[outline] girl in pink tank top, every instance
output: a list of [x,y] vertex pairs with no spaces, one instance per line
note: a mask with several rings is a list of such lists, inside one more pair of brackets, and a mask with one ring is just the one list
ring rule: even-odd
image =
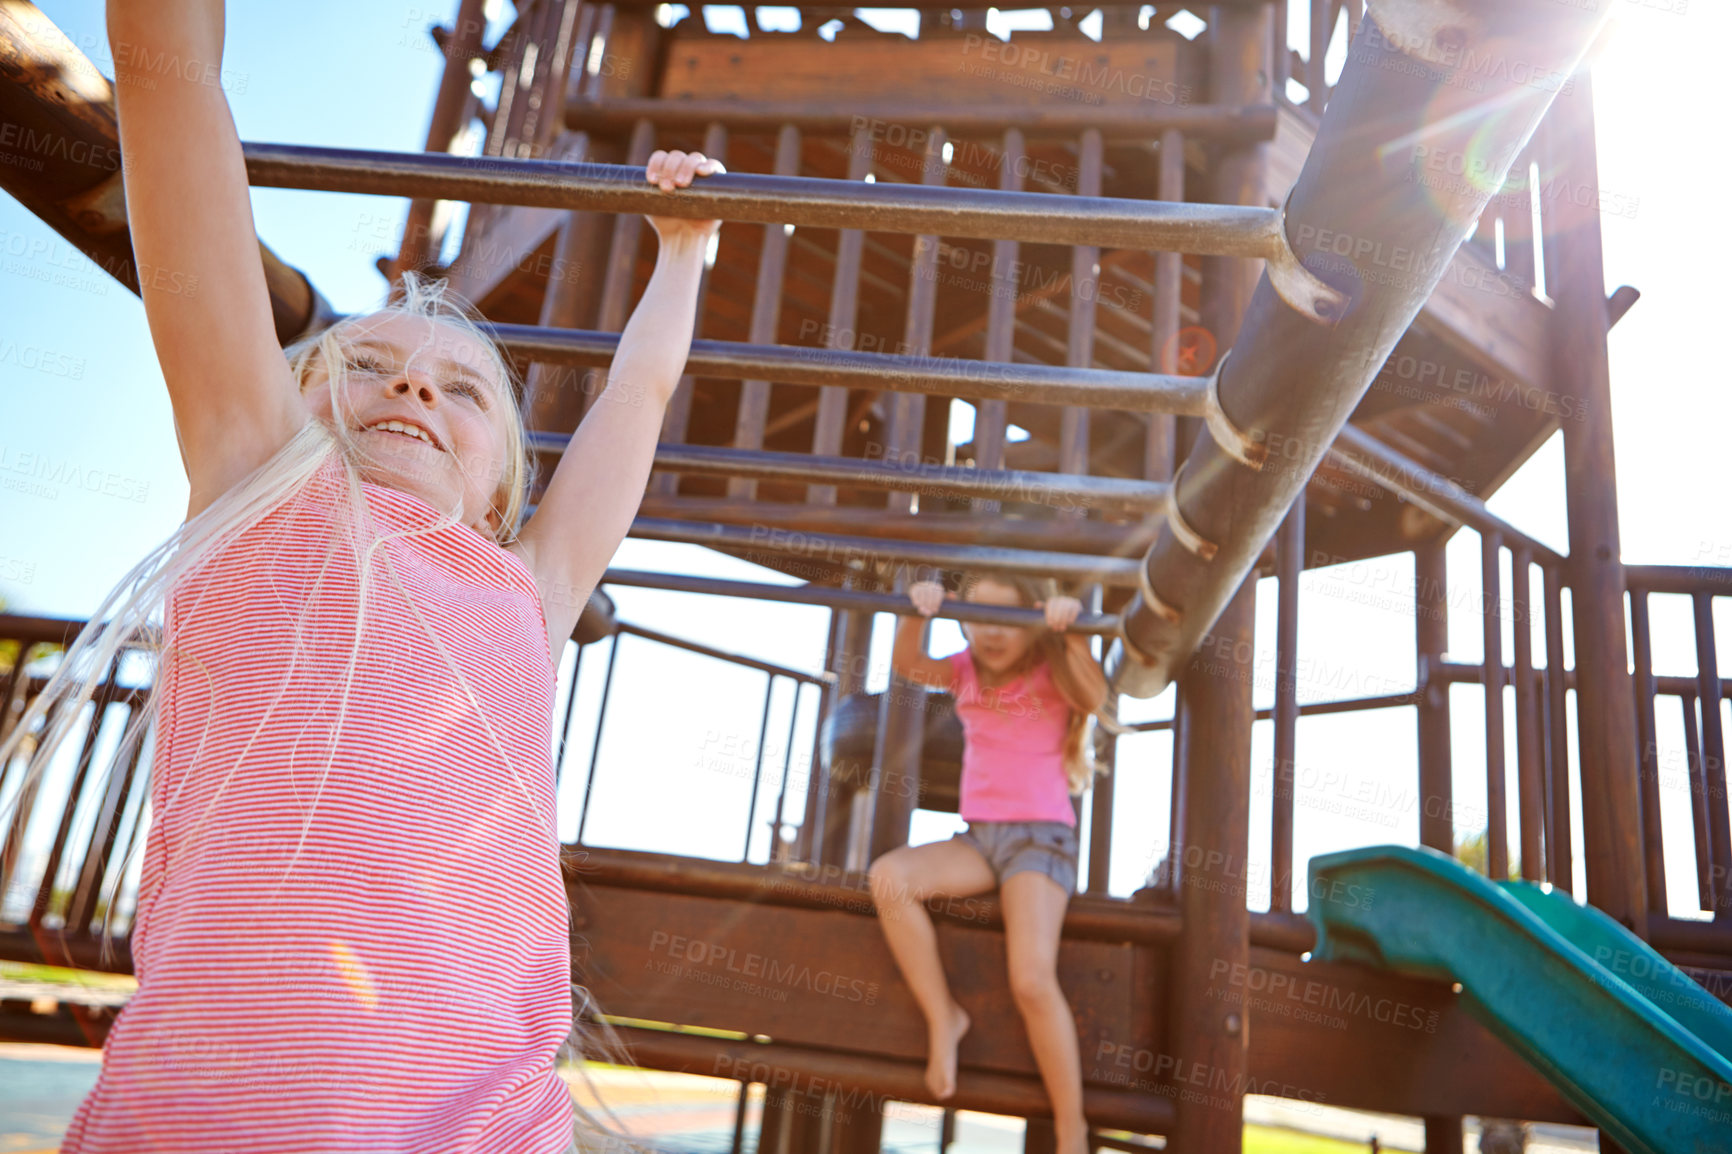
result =
[[[279,345],[253,227],[244,160],[222,89],[169,69],[138,83],[122,69],[115,88],[132,241],[147,315],[171,401],[192,495],[185,524],[111,593],[0,749],[0,765],[33,741],[23,796],[73,732],[96,683],[124,647],[156,652],[155,687],[110,765],[121,765],[154,721],[147,835],[130,941],[138,988],[108,1034],[98,1083],[81,1105],[60,1148],[68,1154],[250,1152],[561,1154],[594,1137],[555,1067],[574,1032],[569,913],[559,859],[551,749],[555,662],[641,501],[666,407],[686,362],[706,249],[720,222],[651,217],[660,244],[655,271],[621,338],[607,379],[548,481],[535,517],[520,525],[534,473],[510,362],[444,285],[405,271],[385,307]],[[109,0],[108,33],[135,58],[222,60],[222,5]],[[722,167],[698,154],[655,152],[645,178],[670,193]],[[541,401],[557,407],[570,370],[546,376]]]
[[970,1027],[970,1018],[950,993],[925,901],[937,894],[963,898],[998,888],[1003,912],[1010,984],[1052,1106],[1059,1154],[1084,1154],[1088,1150],[1075,1022],[1056,976],[1056,961],[1064,912],[1075,887],[1078,849],[1072,796],[1082,793],[1093,771],[1088,752],[1088,720],[1106,703],[1107,685],[1083,635],[1067,632],[1081,606],[1024,578],[991,576],[966,580],[962,592],[971,601],[1000,606],[1044,609],[1046,629],[965,622],[968,649],[939,661],[924,654],[925,620],[939,610],[946,595],[942,585],[923,581],[908,590],[918,616],[904,616],[895,639],[893,667],[903,679],[953,693],[964,734],[960,813],[969,826],[950,841],[896,849],[875,861],[869,874],[885,937],[929,1024],[928,1088],[941,1101],[955,1092],[958,1043]]

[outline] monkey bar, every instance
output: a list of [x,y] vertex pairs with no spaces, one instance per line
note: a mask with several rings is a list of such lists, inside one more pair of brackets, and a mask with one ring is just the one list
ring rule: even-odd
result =
[[708,177],[672,194],[648,184],[637,166],[308,147],[250,142],[244,148],[250,183],[259,186],[603,212],[627,213],[979,239],[1169,251],[1264,259],[1285,300],[1317,320],[1331,320],[1345,304],[1345,295],[1301,267],[1283,232],[1281,211],[1249,206],[1157,201],[741,173]]

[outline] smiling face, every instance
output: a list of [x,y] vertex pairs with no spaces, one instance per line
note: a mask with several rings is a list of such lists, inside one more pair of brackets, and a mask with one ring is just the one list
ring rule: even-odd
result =
[[344,370],[333,380],[321,358],[316,358],[302,387],[303,398],[315,418],[348,429],[357,449],[357,465],[366,480],[415,496],[442,512],[455,512],[461,521],[491,539],[502,519],[501,484],[508,458],[508,422],[515,419],[510,389],[491,350],[477,337],[454,326],[403,313],[379,313],[344,325],[335,337],[344,354]]
[[[1033,631],[1027,628],[974,622],[967,622],[961,626],[976,662],[995,677],[1005,675],[1021,664],[1036,641]],[[968,599],[973,602],[1014,607],[1028,607],[1021,593],[1013,586],[991,578],[981,578],[968,594]]]

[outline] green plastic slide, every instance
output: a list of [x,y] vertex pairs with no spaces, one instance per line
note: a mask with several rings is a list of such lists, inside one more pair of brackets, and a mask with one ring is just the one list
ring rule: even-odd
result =
[[1310,862],[1310,917],[1319,929],[1314,959],[1375,965],[1418,977],[1459,983],[1464,1007],[1553,1083],[1571,1103],[1633,1154],[1726,1154],[1732,1150],[1732,1012],[1614,921],[1559,894],[1523,883],[1494,884],[1449,857],[1429,849],[1386,845],[1316,857]]

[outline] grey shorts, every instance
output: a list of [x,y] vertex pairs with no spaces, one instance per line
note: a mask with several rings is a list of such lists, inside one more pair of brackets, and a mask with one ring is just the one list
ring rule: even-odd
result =
[[1000,885],[1011,875],[1027,871],[1039,872],[1053,879],[1068,893],[1076,892],[1079,848],[1076,828],[1061,822],[1037,821],[1033,822],[971,822],[952,838],[978,850],[987,861]]

